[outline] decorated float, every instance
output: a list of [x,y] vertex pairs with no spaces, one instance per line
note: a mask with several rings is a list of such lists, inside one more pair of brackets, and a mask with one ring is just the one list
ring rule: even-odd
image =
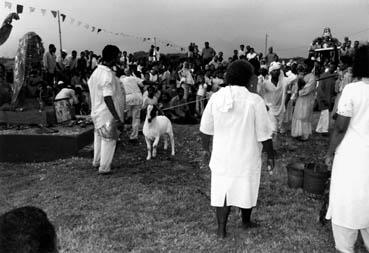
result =
[[313,40],[309,49],[309,58],[317,61],[323,64],[327,62],[328,61],[334,61],[338,60],[339,56],[339,49],[341,48],[341,44],[337,38],[333,37],[330,28],[326,27],[327,28],[324,28],[322,36],[318,37]]

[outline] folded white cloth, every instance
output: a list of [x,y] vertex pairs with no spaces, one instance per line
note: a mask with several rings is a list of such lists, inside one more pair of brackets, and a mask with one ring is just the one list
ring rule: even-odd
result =
[[227,86],[223,88],[222,87],[223,98],[222,102],[217,105],[218,109],[222,112],[226,112],[230,111],[233,107],[234,101],[232,94],[232,90],[231,86]]

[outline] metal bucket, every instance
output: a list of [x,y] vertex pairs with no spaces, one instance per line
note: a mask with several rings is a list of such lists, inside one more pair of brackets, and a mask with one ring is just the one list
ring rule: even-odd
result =
[[296,162],[297,163],[291,163],[287,165],[287,174],[288,178],[287,183],[290,188],[301,188],[303,187],[304,179],[304,163],[300,163]]
[[304,173],[303,188],[306,192],[319,195],[323,194],[325,189],[327,180],[330,176],[330,171],[328,171],[326,166],[322,164],[318,164],[310,163],[312,164],[307,164],[305,167]]

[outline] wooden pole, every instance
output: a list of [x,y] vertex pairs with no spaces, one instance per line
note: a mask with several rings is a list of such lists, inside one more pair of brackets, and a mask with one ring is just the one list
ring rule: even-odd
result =
[[268,38],[268,34],[266,34],[265,37],[265,47],[264,56],[268,55],[267,54],[267,50]]
[[58,15],[58,22],[59,34],[60,50],[60,55],[61,57],[63,47],[62,46],[62,39],[61,30],[60,17],[60,13],[59,9],[57,13]]

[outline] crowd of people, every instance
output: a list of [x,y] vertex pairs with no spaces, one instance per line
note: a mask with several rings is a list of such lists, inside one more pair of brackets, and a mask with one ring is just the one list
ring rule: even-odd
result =
[[[368,189],[369,179],[368,169],[369,165],[369,129],[369,44],[356,48],[353,57],[342,55],[338,63],[333,60],[324,65],[308,59],[301,63],[292,63],[283,68],[281,63],[274,61],[269,65],[269,78],[262,77],[257,87],[259,95],[253,94],[251,87],[253,68],[247,61],[237,60],[231,63],[226,74],[226,86],[211,97],[203,113],[200,128],[205,156],[210,157],[211,181],[211,206],[216,208],[217,235],[223,238],[227,236],[227,222],[231,207],[234,206],[240,209],[242,228],[249,229],[259,226],[250,216],[257,202],[261,172],[262,149],[266,152],[268,169],[272,171],[274,167],[273,136],[283,131],[285,122],[291,121],[291,135],[305,141],[312,132],[311,120],[315,100],[321,113],[316,131],[325,134],[329,132],[329,122],[331,118],[336,121],[325,159],[326,166],[332,170],[328,208],[325,218],[331,220],[332,230],[337,252],[355,252],[355,244],[360,231],[365,247],[369,250],[369,193]],[[335,108],[331,117],[329,112]]]
[[[323,136],[328,135],[332,121],[337,120],[326,162],[332,165],[333,153],[338,149],[339,153],[333,165],[331,199],[327,218],[333,219],[333,230],[337,248],[345,250],[352,247],[357,231],[361,230],[365,242],[368,247],[369,206],[359,202],[369,194],[364,188],[369,182],[365,169],[368,165],[368,114],[366,110],[368,102],[369,53],[368,46],[355,45],[352,49],[346,41],[338,54],[336,50],[333,56],[322,62],[315,54],[302,61],[281,60],[271,47],[266,55],[257,52],[250,46],[240,45],[240,49],[235,49],[233,56],[225,60],[222,52],[217,52],[206,41],[201,52],[195,43],[190,44],[187,55],[183,60],[167,58],[160,54],[160,48],[152,45],[147,56],[139,59],[113,45],[107,45],[99,56],[90,51],[82,51],[78,58],[77,51],[72,51],[70,56],[64,51],[56,58],[56,46],[50,45],[44,56],[44,76],[40,89],[46,94],[52,94],[53,100],[69,99],[79,114],[90,114],[95,128],[93,165],[102,175],[111,174],[111,165],[119,134],[119,129],[123,130],[130,123],[130,143],[138,143],[138,135],[148,105],[154,105],[175,124],[200,124],[200,130],[203,134],[203,146],[206,152],[211,154],[210,167],[212,171],[211,205],[216,207],[219,236],[225,237],[227,220],[231,205],[241,208],[243,226],[248,229],[257,225],[251,221],[251,212],[257,201],[261,170],[261,152],[263,146],[268,155],[268,167],[273,170],[274,164],[273,138],[290,130],[291,136],[301,141],[307,141],[314,130]],[[311,124],[314,109],[320,111],[320,118],[316,127]],[[352,143],[361,148],[359,153],[354,153],[349,149]],[[351,162],[358,166],[351,174],[346,171]],[[343,191],[345,181],[356,189]],[[340,195],[345,196],[345,203],[352,203],[350,208],[339,200]],[[210,143],[211,135],[213,139],[212,150]],[[358,58],[359,50],[364,56]]]
[[[133,122],[134,134],[130,135],[133,142],[137,139],[137,131],[138,122],[143,119],[147,105],[152,104],[158,106],[163,114],[167,115],[171,120],[177,123],[192,124],[198,123],[208,99],[224,85],[224,76],[229,63],[239,59],[249,60],[254,66],[255,74],[259,74],[260,66],[265,66],[274,60],[278,60],[278,56],[274,53],[272,48],[266,57],[256,53],[252,47],[242,45],[235,55],[227,60],[223,59],[223,52],[217,52],[206,42],[201,54],[193,42],[189,47],[188,56],[183,60],[160,57],[160,48],[152,45],[146,57],[137,58],[125,51],[119,53],[119,61],[112,67],[116,75],[127,92],[127,115]],[[31,73],[29,80],[21,93],[20,97],[31,97],[41,99],[44,104],[51,105],[56,100],[69,98],[77,114],[89,114],[91,109],[88,84],[88,80],[93,72],[102,61],[102,57],[87,49],[78,53],[74,50],[69,54],[62,50],[58,56],[55,45],[50,44],[43,61],[43,74],[41,79],[39,73]],[[256,76],[253,80],[253,89],[256,91],[257,79]]]

